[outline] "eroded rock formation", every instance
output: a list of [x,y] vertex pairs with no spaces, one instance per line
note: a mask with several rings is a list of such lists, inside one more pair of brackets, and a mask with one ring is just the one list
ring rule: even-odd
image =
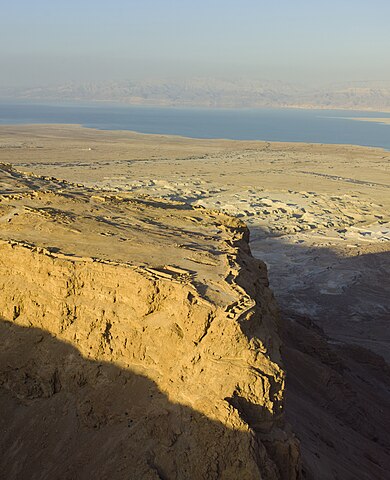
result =
[[51,179],[22,175],[6,165],[0,169],[0,313],[1,319],[0,367],[1,451],[0,468],[7,479],[143,478],[148,479],[290,479],[300,478],[299,445],[284,421],[283,410],[285,375],[281,365],[276,306],[268,285],[265,265],[251,256],[248,245],[248,231],[242,222],[221,214],[176,203],[104,194]]

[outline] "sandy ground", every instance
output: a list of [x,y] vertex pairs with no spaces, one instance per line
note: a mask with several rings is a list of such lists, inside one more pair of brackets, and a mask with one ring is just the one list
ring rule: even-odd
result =
[[[73,126],[0,126],[0,162],[10,163],[22,171],[63,179],[79,184],[77,201],[68,194],[69,184],[28,176],[26,185],[21,184],[17,173],[5,170],[3,176],[10,201],[2,202],[0,217],[1,237],[42,244],[52,255],[58,255],[50,247],[55,229],[62,252],[78,250],[79,255],[106,257],[125,264],[131,258],[135,268],[147,268],[149,274],[186,282],[196,270],[199,277],[197,288],[217,302],[230,301],[230,286],[226,291],[219,286],[224,267],[216,261],[221,232],[216,229],[211,237],[209,221],[185,206],[175,214],[181,226],[175,229],[170,201],[183,202],[228,213],[246,222],[250,228],[252,253],[268,264],[271,285],[285,320],[281,322],[282,352],[287,371],[287,417],[301,442],[305,476],[309,479],[383,479],[389,468],[388,427],[390,368],[378,354],[390,361],[390,282],[390,198],[389,151],[351,146],[297,144],[216,140],[192,140],[178,137],[143,135],[130,132],[105,132]],[[25,196],[22,190],[35,186],[42,192],[41,198]],[[148,266],[144,264],[145,248],[149,251]],[[89,197],[88,209],[80,206]],[[169,236],[163,225],[170,225]]]
[[390,359],[390,286],[388,280],[390,265],[390,195],[389,152],[379,149],[349,146],[230,141],[226,140],[194,140],[177,137],[101,131],[74,126],[10,126],[0,128],[0,162],[10,163],[22,170],[64,179],[107,191],[130,192],[181,201],[222,211],[239,217],[247,223],[251,232],[251,246],[254,254],[267,262],[271,284],[282,310],[311,316],[334,341],[350,342],[365,346]]
[[378,117],[380,118],[364,117],[349,117],[349,119],[358,121],[369,122],[379,123],[387,125],[390,125],[390,118],[384,118]]
[[182,203],[162,199],[138,198],[131,195],[106,195],[86,187],[78,187],[64,181],[27,175],[0,164],[0,241],[9,241],[42,248],[50,255],[61,258],[65,256],[77,260],[97,260],[111,264],[126,266],[156,278],[167,278],[177,283],[187,284],[192,282],[199,290],[201,295],[217,303],[236,302],[235,290],[225,289],[219,284],[226,276],[226,259],[215,252],[221,253],[226,240],[222,223],[244,229],[245,225],[240,221],[218,212],[201,212]]

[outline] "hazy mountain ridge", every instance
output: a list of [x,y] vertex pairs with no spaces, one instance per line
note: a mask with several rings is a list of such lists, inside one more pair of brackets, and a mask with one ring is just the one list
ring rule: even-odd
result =
[[244,108],[259,107],[336,108],[390,111],[390,82],[358,82],[346,84],[337,84],[326,87],[309,88],[294,84],[279,81],[227,80],[197,78],[187,81],[166,81],[162,80],[142,81],[127,81],[78,84],[70,83],[54,86],[15,88],[11,87],[0,89],[0,96],[4,99],[51,101],[116,102],[135,105],[188,106]]

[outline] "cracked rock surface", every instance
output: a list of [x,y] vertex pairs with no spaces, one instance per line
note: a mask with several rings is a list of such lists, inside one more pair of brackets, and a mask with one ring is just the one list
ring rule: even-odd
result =
[[79,478],[212,479],[291,479],[300,477],[299,444],[284,421],[283,407],[285,374],[281,364],[276,305],[268,285],[265,265],[250,255],[247,227],[238,219],[173,201],[106,193],[50,178],[22,174],[6,165],[0,166],[0,314],[1,318],[0,371],[1,441],[1,470],[7,479]]

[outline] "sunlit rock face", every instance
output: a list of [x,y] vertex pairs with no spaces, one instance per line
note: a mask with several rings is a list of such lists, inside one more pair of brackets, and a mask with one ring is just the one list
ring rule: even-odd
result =
[[265,265],[251,256],[248,244],[248,232],[244,224],[228,216],[176,202],[105,194],[58,180],[23,175],[9,167],[0,168],[0,238],[0,311],[1,321],[0,368],[1,440],[1,470],[7,479],[35,478],[256,479],[300,479],[299,444],[285,423],[283,412],[285,375],[281,365],[277,307],[269,289]]

